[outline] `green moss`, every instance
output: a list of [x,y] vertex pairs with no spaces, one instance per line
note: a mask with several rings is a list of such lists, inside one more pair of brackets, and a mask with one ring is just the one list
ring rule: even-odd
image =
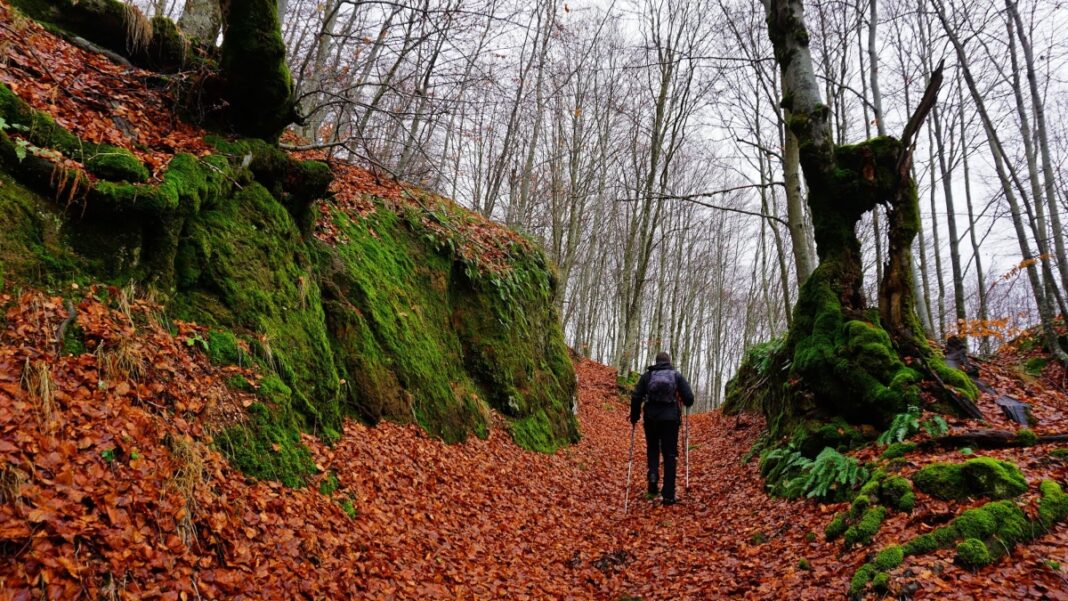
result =
[[909,514],[914,508],[916,499],[912,489],[912,484],[906,478],[899,476],[892,476],[884,479],[881,483],[879,493],[879,497],[881,501],[890,507]]
[[[177,313],[184,318],[237,333],[252,343],[254,357],[270,371],[276,372],[292,391],[293,408],[307,427],[316,431],[337,430],[340,424],[339,383],[312,260],[289,213],[254,181],[225,201],[214,200],[208,194],[203,209],[188,221],[176,252],[178,283]],[[182,179],[180,185],[199,190],[202,184]]]
[[993,514],[984,507],[982,508],[977,508],[966,511],[956,518],[953,523],[961,537],[968,538],[974,538],[983,539],[993,535],[998,530],[998,522]]
[[256,389],[251,384],[243,375],[237,374],[227,378],[226,383],[231,389],[246,392],[251,392]]
[[917,536],[906,543],[902,548],[904,554],[909,556],[926,554],[938,549],[940,545],[936,539],[932,534],[928,533]]
[[857,544],[866,545],[870,543],[877,532],[886,516],[887,511],[885,507],[879,506],[873,506],[867,508],[859,520],[854,524],[848,528],[844,534],[844,547],[849,548]]
[[811,531],[807,531],[809,532],[806,532],[804,537],[806,542],[815,542],[817,537],[816,533]]
[[842,535],[848,528],[847,513],[843,512],[840,512],[828,523],[824,530],[826,540],[830,541],[835,539]]
[[876,569],[873,563],[866,563],[857,570],[851,580],[850,587],[850,594],[856,596],[863,592],[867,586],[876,575]]
[[943,463],[935,463],[925,467],[915,474],[913,481],[919,490],[941,499],[961,499],[967,497],[986,497],[996,499],[1010,498],[1021,494],[1027,490],[1027,482],[1020,470],[1013,464],[989,458],[979,457],[959,464]]
[[937,528],[930,533],[936,545],[936,548],[943,548],[948,546],[959,538],[959,531],[955,526],[951,525]]
[[[149,20],[135,7],[116,0],[13,0],[12,4],[29,16],[41,21],[51,30],[75,34],[127,58],[136,65],[159,71],[172,72],[182,68],[186,55],[186,42],[169,19],[159,17]],[[144,37],[133,39],[130,32],[144,33]]]
[[904,457],[905,455],[914,451],[917,447],[915,443],[907,442],[897,442],[889,445],[883,453],[881,457],[888,460]]
[[957,552],[956,559],[962,565],[969,568],[976,568],[986,566],[994,561],[986,545],[983,541],[973,538],[969,538],[957,545]]
[[1024,428],[1017,431],[1015,437],[1015,442],[1024,446],[1034,446],[1038,441],[1038,437],[1031,429]]
[[1068,518],[1068,494],[1064,493],[1060,485],[1052,480],[1043,480],[1040,484],[1040,496],[1038,513],[1040,525],[1045,529],[1049,529],[1055,524]]
[[815,457],[825,448],[829,447],[839,451],[843,451],[857,447],[865,442],[864,436],[842,418],[834,418],[826,421],[820,420],[806,420],[797,425],[790,443],[806,457]]
[[319,492],[325,496],[332,496],[340,487],[340,482],[335,471],[331,470],[320,483],[319,488]]
[[1030,376],[1035,377],[1041,376],[1044,369],[1049,362],[1049,358],[1038,356],[1040,357],[1032,357],[1025,362],[1023,368],[1025,373]]
[[798,569],[802,570],[807,571],[811,570],[812,568],[811,564],[807,558],[802,557],[798,561],[797,565]]
[[139,183],[146,181],[150,175],[146,167],[129,150],[107,145],[99,145],[86,157],[85,164],[86,170],[95,175],[106,180]]
[[904,556],[904,552],[901,546],[897,545],[892,545],[885,548],[878,553],[874,559],[874,563],[877,569],[881,571],[886,571],[895,568],[903,562]]
[[83,328],[76,323],[71,323],[64,332],[62,350],[62,354],[67,355],[79,355],[86,352],[84,332]]
[[551,424],[543,412],[538,411],[535,415],[511,421],[510,430],[514,442],[524,448],[546,453],[551,453],[567,443],[567,439],[561,439],[554,435]]
[[357,511],[351,498],[345,498],[340,501],[339,504],[343,512],[351,519],[355,519],[357,516]]
[[1049,451],[1048,456],[1059,459],[1068,459],[1068,448],[1060,448]]
[[872,500],[870,496],[863,493],[863,490],[854,499],[851,505],[849,513],[849,518],[853,520],[858,520],[872,504]]
[[315,470],[314,462],[309,452],[300,439],[298,431],[292,420],[287,420],[284,413],[269,410],[265,405],[257,403],[249,407],[249,418],[246,423],[230,427],[215,435],[216,446],[236,467],[246,474],[262,479],[277,480],[290,487],[301,487]]
[[885,572],[878,572],[872,579],[871,584],[874,591],[882,593],[886,592],[889,588],[889,574]]
[[234,0],[230,5],[223,38],[221,66],[227,85],[227,97],[230,102],[230,119],[238,133],[273,142],[277,140],[283,130],[295,118],[292,80],[286,62],[286,49],[281,34],[277,5],[273,0]]
[[946,365],[942,357],[934,354],[928,361],[930,367],[938,376],[946,386],[950,387],[959,394],[974,402],[978,399],[979,393],[978,388],[968,375],[957,369],[951,368]]
[[242,364],[244,353],[238,345],[237,339],[231,332],[214,330],[209,332],[207,341],[208,347],[208,356],[212,363],[216,365],[233,365]]
[[452,253],[428,250],[423,234],[384,208],[359,222],[339,213],[334,218],[346,242],[320,254],[331,335],[342,359],[349,407],[368,419],[412,419],[446,440],[460,440],[469,433],[484,435],[488,428],[486,402],[511,418],[510,432],[517,443],[533,450],[550,451],[577,438],[577,427],[570,405],[574,389],[574,373],[558,325],[545,265],[538,266],[536,257],[517,257],[510,291],[506,294],[459,271]]

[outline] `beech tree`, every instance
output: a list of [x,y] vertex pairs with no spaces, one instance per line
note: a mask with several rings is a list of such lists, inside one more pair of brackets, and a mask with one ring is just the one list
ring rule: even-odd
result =
[[[884,423],[911,404],[920,404],[919,387],[926,380],[936,383],[945,400],[954,402],[954,409],[975,413],[976,388],[963,373],[949,368],[929,346],[916,314],[911,277],[911,244],[921,227],[916,186],[910,172],[915,135],[934,103],[942,77],[940,65],[931,75],[931,83],[900,138],[879,137],[854,145],[838,144],[832,128],[832,112],[823,101],[812,60],[802,0],[765,0],[768,31],[783,78],[783,107],[790,112],[789,127],[799,140],[801,165],[808,187],[819,265],[801,287],[792,324],[785,338],[751,357],[728,386],[730,409],[760,408],[767,416],[773,435],[790,434],[800,421],[810,436],[835,436],[835,431],[812,426],[841,416],[852,422]],[[888,209],[887,260],[879,286],[877,311],[873,311],[863,293],[860,245],[854,229],[863,215],[881,205]],[[814,447],[836,446],[831,440]]]

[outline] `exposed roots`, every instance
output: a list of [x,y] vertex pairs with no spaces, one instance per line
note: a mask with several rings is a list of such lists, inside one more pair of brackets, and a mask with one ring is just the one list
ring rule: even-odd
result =
[[151,21],[136,6],[128,5],[125,18],[126,38],[126,44],[129,52],[136,54],[146,49],[150,43],[154,35]]

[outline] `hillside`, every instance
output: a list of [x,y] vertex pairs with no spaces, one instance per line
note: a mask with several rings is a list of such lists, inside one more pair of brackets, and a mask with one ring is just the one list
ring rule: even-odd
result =
[[491,408],[508,415],[507,427],[521,446],[548,451],[578,439],[571,406],[575,383],[552,299],[554,279],[543,253],[528,240],[424,191],[384,181],[354,166],[293,157],[259,141],[217,137],[186,123],[175,113],[177,86],[160,75],[112,63],[106,57],[71,46],[5,6],[0,8],[0,39],[8,58],[0,72],[0,146],[5,178],[0,209],[8,226],[0,236],[0,254],[6,288],[37,287],[72,295],[72,287],[101,283],[138,290],[159,301],[169,317],[209,326],[199,342],[217,363],[257,366],[265,384],[258,389],[267,411],[255,420],[228,425],[224,435],[237,448],[257,450],[232,457],[249,472],[295,484],[312,472],[306,458],[278,458],[259,452],[280,434],[293,441],[298,428],[336,441],[344,415],[414,422],[449,442],[489,432]]

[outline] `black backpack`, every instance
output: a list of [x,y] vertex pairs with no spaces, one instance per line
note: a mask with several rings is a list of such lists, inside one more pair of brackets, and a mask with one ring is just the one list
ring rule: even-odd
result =
[[676,394],[676,372],[672,369],[659,369],[651,372],[648,388],[648,396],[649,402],[668,405],[677,403]]

